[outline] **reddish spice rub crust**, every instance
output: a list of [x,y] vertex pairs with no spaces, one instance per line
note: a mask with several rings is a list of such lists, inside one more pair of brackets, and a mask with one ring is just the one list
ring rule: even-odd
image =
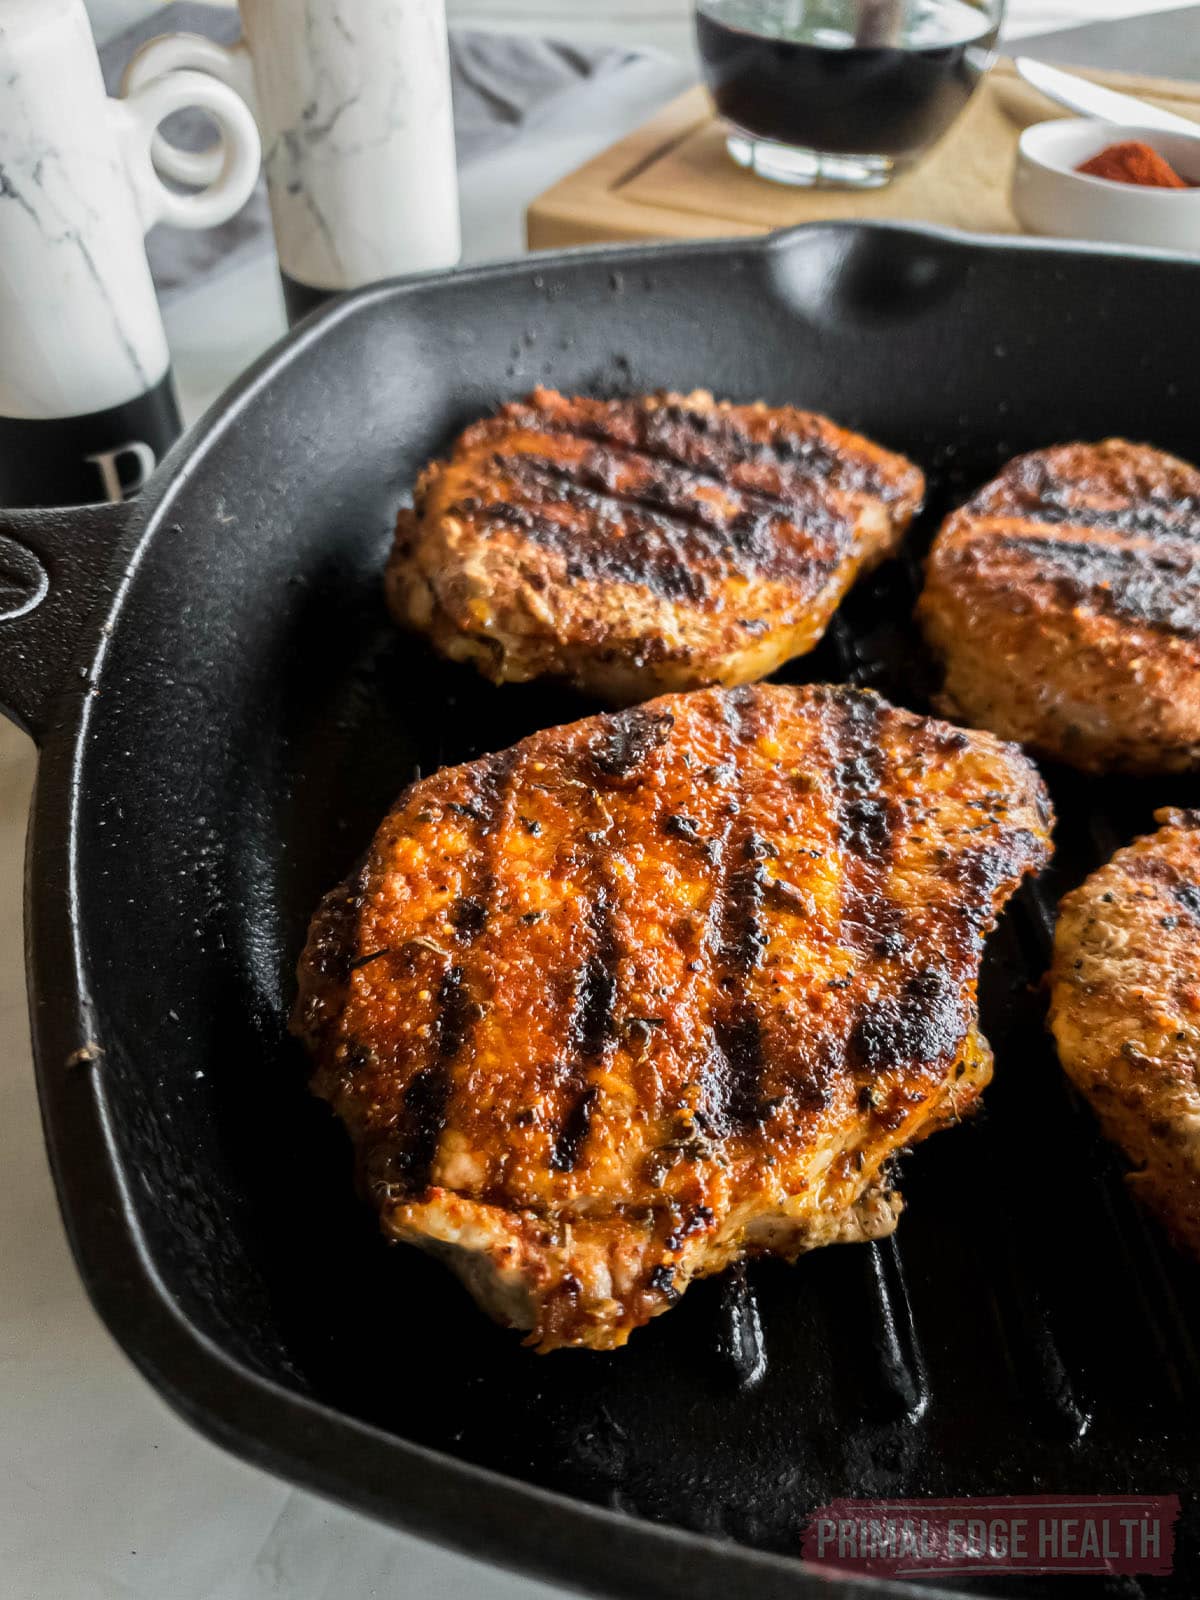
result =
[[1055,936],[1050,1021],[1064,1069],[1091,1103],[1107,1136],[1123,1149],[1134,1167],[1129,1183],[1142,1203],[1164,1224],[1179,1247],[1200,1258],[1200,1092],[1195,1065],[1200,1057],[1200,811],[1159,811],[1160,830],[1125,847],[1062,902]]
[[1018,881],[1047,858],[1049,806],[1033,767],[1014,748],[891,708],[875,696],[841,688],[763,686],[683,695],[536,734],[511,750],[415,782],[382,825],[361,871],[321,905],[302,962],[294,1026],[315,1054],[314,1088],[338,1110],[356,1144],[364,1183],[389,1233],[444,1255],[493,1314],[525,1329],[540,1350],[566,1345],[612,1348],[678,1297],[689,1281],[750,1253],[784,1254],[891,1231],[900,1206],[887,1177],[892,1154],[967,1110],[990,1075],[990,1054],[976,1027],[975,984],[984,935]]
[[815,414],[791,409],[717,404],[706,394],[610,401],[575,399],[542,389],[465,430],[445,461],[431,465],[418,482],[414,510],[401,512],[386,580],[390,607],[401,622],[427,633],[445,655],[472,662],[498,683],[554,674],[614,702],[636,701],[666,690],[749,681],[813,647],[854,578],[896,548],[923,498],[924,478],[913,464]]
[[1200,762],[1200,470],[1145,445],[1114,439],[1093,445],[1064,445],[1018,457],[945,523],[932,548],[918,611],[927,637],[946,669],[939,709],[1089,771],[1185,771]]

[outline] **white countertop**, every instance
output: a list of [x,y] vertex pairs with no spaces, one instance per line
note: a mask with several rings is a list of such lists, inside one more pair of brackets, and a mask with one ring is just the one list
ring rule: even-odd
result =
[[[0,718],[0,1332],[0,1595],[28,1600],[407,1600],[533,1600],[559,1592],[452,1555],[295,1490],[221,1453],[173,1416],[121,1355],[90,1308],[73,1268],[60,1224],[42,1143],[28,1042],[20,922],[24,829],[36,762],[30,742]],[[655,101],[655,82],[649,77],[619,104],[584,95],[574,104],[569,125],[548,128],[536,147],[510,149],[469,169],[462,193],[467,259],[482,260],[520,251],[523,207],[537,192],[646,117]],[[200,290],[173,306],[168,326],[184,406],[191,417],[283,329],[283,315],[272,264],[265,260],[221,281],[218,292]],[[687,0],[592,0],[581,22],[579,0],[449,0],[452,20],[656,46],[686,57],[690,48]],[[1010,6],[1010,36],[1168,7],[1164,0],[1018,0]],[[106,37],[153,8],[147,0],[88,0],[97,32]]]

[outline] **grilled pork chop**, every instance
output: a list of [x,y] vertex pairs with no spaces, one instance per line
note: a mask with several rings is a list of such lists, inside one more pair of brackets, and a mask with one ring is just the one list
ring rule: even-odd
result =
[[1019,457],[946,522],[932,549],[919,610],[928,638],[946,666],[940,710],[1088,770],[1168,771],[1190,768],[1200,760],[1200,470],[1147,447],[1113,438],[1097,445],[1065,445]]
[[391,611],[455,660],[473,661],[493,682],[520,681],[551,673],[617,704],[643,699],[661,691],[753,680],[814,647],[856,575],[894,551],[922,500],[925,480],[916,466],[819,416],[789,408],[718,405],[705,393],[615,401],[573,399],[542,389],[468,429],[455,443],[449,461],[429,466],[418,483],[414,510],[401,512],[386,582]]
[[1136,1167],[1129,1180],[1139,1198],[1165,1225],[1180,1246],[1200,1257],[1200,1094],[1195,1066],[1200,1055],[1200,812],[1164,810],[1156,814],[1161,830],[1123,849],[1062,902],[1055,938],[1050,1023],[1066,1073],[1091,1103],[1106,1135],[1121,1147]]
[[762,686],[691,693],[536,734],[510,750],[414,782],[382,825],[361,871],[323,901],[303,956],[294,1026],[316,1055],[315,1088],[345,1120],[386,1232],[443,1256],[487,1309],[542,1350],[571,1345],[610,1349],[672,1303],[691,1280],[751,1254],[795,1255],[814,1246],[887,1235],[901,1209],[887,1172],[893,1153],[965,1113],[991,1075],[991,1054],[976,1025],[976,979],[984,935],[1021,878],[1047,859],[1048,804],[1037,773],[1018,750],[842,688]]

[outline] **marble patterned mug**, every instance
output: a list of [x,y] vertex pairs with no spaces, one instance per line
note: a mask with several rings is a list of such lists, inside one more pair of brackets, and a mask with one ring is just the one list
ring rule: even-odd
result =
[[[12,506],[80,503],[119,498],[141,483],[180,427],[170,381],[168,348],[144,247],[144,233],[158,221],[189,229],[215,226],[230,217],[250,196],[259,168],[260,144],[253,116],[235,92],[203,73],[177,74],[119,101],[107,98],[83,0],[3,0],[0,4],[0,503]],[[155,172],[150,148],[158,126],[171,112],[199,106],[214,118],[222,134],[221,162],[198,194],[168,189]]]
[[[232,49],[196,35],[170,33],[148,41],[131,60],[122,87],[133,93],[178,71],[206,71],[239,91],[255,109],[262,137],[265,171],[285,297],[292,319],[329,294],[386,277],[452,266],[461,254],[453,117],[444,0],[240,0],[243,37]],[[160,172],[181,182],[208,182],[221,158],[220,146],[202,152],[185,152],[159,138],[153,155]]]

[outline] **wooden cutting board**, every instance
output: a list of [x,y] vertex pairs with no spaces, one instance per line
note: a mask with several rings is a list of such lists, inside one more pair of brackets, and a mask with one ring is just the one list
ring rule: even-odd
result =
[[[1008,202],[1009,185],[1019,133],[1030,123],[1065,114],[1023,83],[1009,61],[999,61],[960,118],[934,149],[914,169],[883,190],[794,189],[769,183],[736,166],[725,151],[724,135],[705,90],[697,87],[672,102],[647,124],[539,196],[526,213],[530,248],[552,248],[603,241],[748,235],[809,221],[860,217],[930,222],[979,232],[1008,233],[1021,231]],[[1111,72],[1081,71],[1081,76],[1143,98],[1200,123],[1200,84]]]

